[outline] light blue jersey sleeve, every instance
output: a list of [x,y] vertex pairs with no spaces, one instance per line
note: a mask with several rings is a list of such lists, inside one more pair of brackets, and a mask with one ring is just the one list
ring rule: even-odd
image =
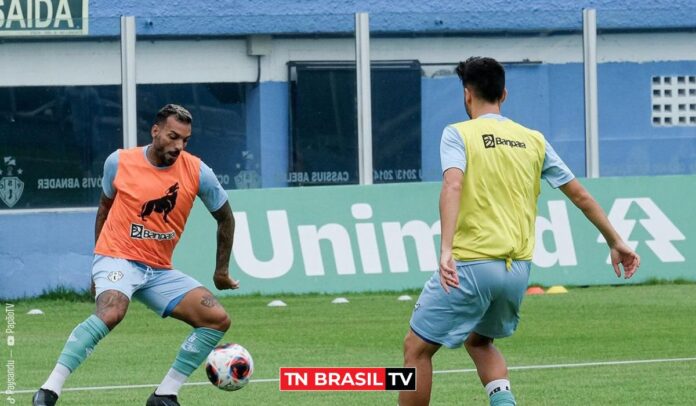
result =
[[[453,127],[449,126],[443,130],[440,148],[441,164],[443,172],[450,168],[458,168],[465,172],[467,163],[465,144],[457,132]],[[546,180],[551,187],[557,188],[569,182],[575,178],[574,174],[570,170],[558,155],[548,141],[545,141],[545,155],[541,177]]]
[[545,156],[542,171],[542,179],[545,179],[550,186],[554,188],[557,188],[564,185],[574,179],[574,175],[548,142],[546,140],[545,151]]
[[102,182],[102,188],[103,192],[109,199],[113,199],[116,193],[113,184],[114,179],[115,179],[118,167],[119,158],[117,150],[110,154],[105,161],[104,166]]
[[456,130],[452,126],[447,126],[443,131],[440,148],[440,153],[442,170],[443,174],[448,168],[458,168],[465,172],[467,163],[465,145],[462,139]]
[[210,167],[208,167],[205,163],[201,161],[200,170],[200,178],[198,195],[210,212],[214,212],[220,209],[228,199],[227,194],[221,185]]

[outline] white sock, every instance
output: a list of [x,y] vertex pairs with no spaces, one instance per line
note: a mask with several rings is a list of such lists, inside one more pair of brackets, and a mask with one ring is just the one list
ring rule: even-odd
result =
[[181,373],[171,368],[166,375],[161,383],[158,387],[155,392],[156,395],[178,395],[178,391],[188,378],[188,377]]
[[485,390],[489,397],[498,392],[503,391],[511,391],[510,384],[509,380],[505,379],[500,379],[489,382],[485,387]]
[[56,365],[45,383],[40,388],[51,390],[60,396],[62,388],[66,380],[71,373],[71,372],[68,368],[61,364],[56,364]]

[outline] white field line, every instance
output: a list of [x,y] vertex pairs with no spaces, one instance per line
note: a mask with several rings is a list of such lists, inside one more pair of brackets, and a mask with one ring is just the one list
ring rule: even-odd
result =
[[[510,370],[530,370],[543,369],[566,368],[592,367],[597,366],[609,366],[622,365],[645,364],[662,363],[673,362],[683,362],[696,361],[696,357],[692,357],[690,358],[672,358],[658,359],[636,360],[615,361],[597,362],[558,364],[540,365],[518,366],[512,366],[507,368]],[[434,371],[433,374],[463,373],[476,372],[476,369],[459,369],[457,370],[452,370]]]
[[[573,368],[604,366],[646,364],[665,363],[688,362],[696,361],[696,357],[688,358],[672,358],[616,361],[596,362],[558,364],[519,366],[511,366],[507,368],[510,370],[527,370],[550,369]],[[158,386],[158,384],[139,384],[137,385],[120,385],[70,388],[64,388],[62,392],[83,391],[114,390],[145,388],[153,388]],[[453,370],[442,370],[432,372],[436,374],[465,373],[477,372],[475,369],[455,369]],[[0,393],[4,395],[33,393],[37,389],[30,389],[26,390],[6,391]],[[252,379],[249,383],[260,383],[279,382],[279,378],[270,378],[266,379]],[[183,384],[189,386],[210,385],[210,382],[192,382]]]

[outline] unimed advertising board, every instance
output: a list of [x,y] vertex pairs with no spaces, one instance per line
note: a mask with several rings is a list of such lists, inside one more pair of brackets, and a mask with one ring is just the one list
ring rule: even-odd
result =
[[88,0],[0,0],[0,36],[25,36],[48,35],[88,35]]
[[[336,292],[419,288],[438,267],[440,228],[438,209],[440,183],[416,183],[366,186],[342,186],[228,191],[236,222],[231,273],[243,283],[239,293],[320,292]],[[581,285],[611,284],[641,282],[651,278],[696,280],[693,255],[696,251],[696,219],[691,202],[696,198],[696,176],[666,176],[580,179],[596,198],[623,239],[642,256],[641,269],[632,280],[617,279],[608,260],[608,249],[602,236],[565,197],[562,192],[544,186],[539,200],[536,224],[536,241],[531,278],[531,283]],[[202,205],[196,204],[174,259],[174,265],[212,288],[212,275],[215,268],[215,222]]]

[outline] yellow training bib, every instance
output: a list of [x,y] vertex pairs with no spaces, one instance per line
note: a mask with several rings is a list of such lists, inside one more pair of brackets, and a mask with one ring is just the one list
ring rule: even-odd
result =
[[453,258],[463,261],[482,259],[531,260],[534,248],[537,199],[540,192],[541,172],[545,155],[545,139],[540,132],[528,129],[508,119],[481,117],[476,119],[451,125],[460,135],[465,145],[467,164],[463,178],[461,200],[453,246]]

